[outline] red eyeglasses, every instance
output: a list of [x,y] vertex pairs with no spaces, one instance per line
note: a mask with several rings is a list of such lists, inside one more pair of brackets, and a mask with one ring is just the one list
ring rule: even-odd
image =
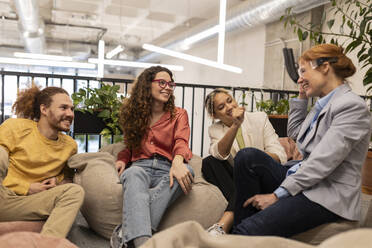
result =
[[167,85],[171,90],[174,90],[176,86],[176,83],[171,81],[168,82],[163,79],[156,79],[151,82],[158,82],[158,85],[162,88],[166,88]]

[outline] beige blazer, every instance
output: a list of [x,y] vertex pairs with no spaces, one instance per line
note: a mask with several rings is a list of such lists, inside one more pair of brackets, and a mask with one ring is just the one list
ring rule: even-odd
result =
[[[272,153],[278,156],[282,164],[287,161],[287,157],[284,149],[279,142],[278,137],[267,116],[265,112],[245,112],[244,120],[241,126],[243,139],[244,139],[245,147],[251,147],[259,149],[263,151]],[[231,149],[230,154],[224,157],[219,154],[218,149],[218,143],[224,136],[229,128],[220,121],[219,121],[209,126],[209,134],[211,142],[209,151],[212,156],[220,160],[227,160],[233,166],[234,163],[233,160],[239,150],[239,146],[235,138]]]
[[307,115],[307,101],[290,100],[290,111],[288,123],[288,133],[290,137],[297,140],[297,146],[304,156],[304,161],[296,173],[290,175],[282,182],[281,186],[288,190],[292,196],[302,192],[308,198],[340,216],[350,220],[359,220],[361,216],[361,194],[361,169],[367,153],[371,129],[371,115],[364,101],[357,95],[353,93],[348,85],[344,84],[340,86],[320,113],[316,123],[305,137],[305,132],[315,114],[314,108]]

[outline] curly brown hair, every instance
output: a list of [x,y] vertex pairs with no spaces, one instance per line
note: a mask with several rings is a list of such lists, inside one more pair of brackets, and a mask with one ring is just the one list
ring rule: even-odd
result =
[[[141,142],[147,133],[150,124],[153,101],[151,90],[152,82],[155,78],[158,72],[167,72],[170,76],[172,81],[174,81],[172,72],[167,68],[159,66],[154,66],[144,70],[136,79],[132,88],[130,97],[125,98],[120,110],[120,124],[123,132],[124,142],[128,148],[132,150],[140,148]],[[171,118],[173,118],[175,112],[174,95],[172,94],[167,102],[164,106],[164,111],[171,113]]]
[[17,98],[15,102],[12,107],[12,109],[18,117],[26,118],[37,121],[40,119],[40,105],[43,104],[49,107],[52,102],[52,98],[54,95],[62,93],[63,94],[69,95],[67,91],[62,88],[56,87],[47,87],[42,90],[34,84],[30,88],[22,90],[18,93]]

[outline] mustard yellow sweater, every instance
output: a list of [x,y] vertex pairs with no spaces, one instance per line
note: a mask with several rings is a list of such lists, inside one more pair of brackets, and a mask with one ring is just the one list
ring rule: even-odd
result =
[[14,191],[17,195],[26,195],[29,189],[30,183],[39,182],[51,177],[57,177],[58,182],[61,182],[64,178],[66,163],[71,156],[77,152],[77,144],[70,136],[60,133],[57,140],[52,140],[48,139],[40,133],[37,127],[37,122],[27,119],[18,118],[6,120],[0,127],[0,145],[8,151],[9,155],[9,166],[7,175],[3,181],[3,185]]

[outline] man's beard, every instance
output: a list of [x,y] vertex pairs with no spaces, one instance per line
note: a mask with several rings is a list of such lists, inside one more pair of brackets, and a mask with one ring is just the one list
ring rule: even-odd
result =
[[[57,119],[53,114],[53,118],[51,124],[57,131],[61,131],[66,132],[70,131],[70,127],[72,123],[73,118],[67,117],[60,117],[57,121]],[[67,128],[65,125],[63,124],[62,123],[67,120],[71,121]]]

